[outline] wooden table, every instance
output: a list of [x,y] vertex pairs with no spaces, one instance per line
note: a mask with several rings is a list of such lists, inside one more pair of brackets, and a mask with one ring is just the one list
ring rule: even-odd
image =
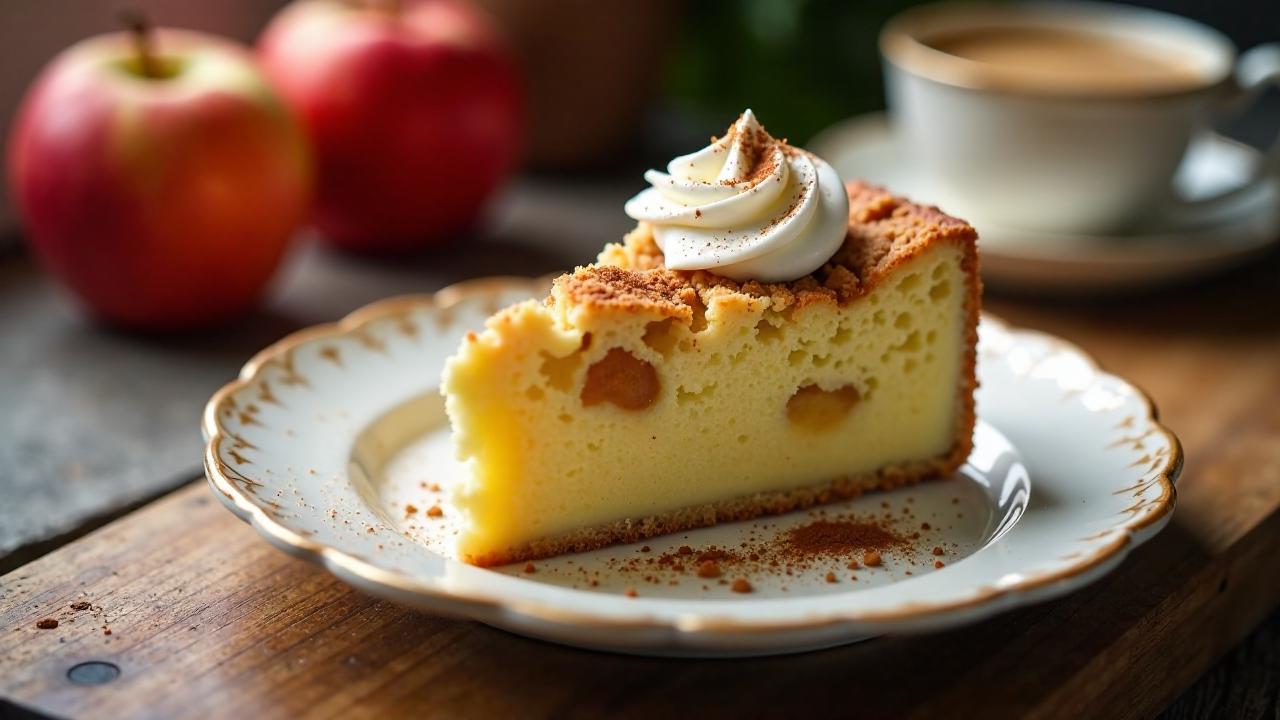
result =
[[[493,231],[458,251],[391,265],[351,259],[311,249],[297,255],[266,312],[231,331],[185,338],[139,339],[95,329],[83,322],[21,256],[0,264],[0,513],[0,648],[1,718],[19,706],[51,715],[83,717],[260,717],[412,714],[537,716],[770,715],[811,708],[870,717],[931,715],[1081,717],[1193,716],[1207,707],[1233,716],[1275,716],[1280,652],[1280,461],[1280,253],[1206,283],[1130,299],[1060,302],[989,296],[988,308],[1009,320],[1067,337],[1149,391],[1184,444],[1187,458],[1172,526],[1097,584],[1063,599],[951,632],[923,637],[893,637],[808,655],[741,661],[673,661],[591,653],[528,640],[475,624],[414,613],[355,592],[319,569],[274,550],[217,504],[197,476],[197,417],[204,399],[254,350],[292,328],[332,318],[381,295],[424,290],[485,271],[534,274],[588,260],[601,238],[617,237],[628,223],[616,210],[635,183],[523,184],[503,203]],[[1211,667],[1213,671],[1171,708],[1170,704]],[[57,629],[37,628],[45,617],[59,620]],[[1248,636],[1247,643],[1224,661],[1218,659]]]

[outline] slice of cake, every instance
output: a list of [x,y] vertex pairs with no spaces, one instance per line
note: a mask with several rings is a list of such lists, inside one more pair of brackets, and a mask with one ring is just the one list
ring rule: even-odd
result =
[[[469,563],[493,566],[790,510],[951,473],[971,449],[976,329],[980,290],[973,228],[961,221],[866,185],[849,184],[839,242],[815,271],[788,282],[737,281],[706,270],[670,270],[653,221],[645,221],[620,244],[607,246],[596,263],[556,279],[550,298],[510,306],[490,319],[484,332],[469,335],[445,369],[443,387],[458,452],[474,472],[455,499],[465,518],[458,554]],[[786,187],[765,211],[797,216]],[[731,175],[746,176],[769,158],[749,158]],[[820,165],[803,192],[818,195],[824,170]],[[809,223],[821,222],[830,200],[820,196]],[[803,172],[792,169],[783,186],[805,183]]]

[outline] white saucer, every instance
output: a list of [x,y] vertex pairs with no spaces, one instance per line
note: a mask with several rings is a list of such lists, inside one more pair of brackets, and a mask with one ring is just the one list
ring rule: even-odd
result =
[[[1010,228],[974,221],[980,235],[983,279],[991,286],[1008,289],[1065,292],[1136,289],[1183,280],[1237,265],[1274,244],[1280,237],[1280,179],[1271,179],[1198,223],[1170,227],[1153,218],[1129,234],[1112,237],[1062,234]],[[821,132],[807,147],[827,160],[847,179],[864,179],[923,202],[939,196],[903,157],[885,113],[874,113],[843,121]],[[1261,157],[1256,150],[1216,135],[1206,134],[1193,143],[1174,183],[1178,190],[1189,198],[1206,197],[1242,184]]]
[[[986,315],[980,327],[976,443],[965,467],[953,478],[768,518],[716,526],[538,562],[535,567],[478,568],[456,561],[451,545],[459,514],[447,490],[468,474],[453,454],[437,380],[446,358],[500,306],[547,293],[547,282],[494,278],[465,283],[435,294],[379,302],[335,324],[303,330],[262,351],[206,406],[206,473],[220,500],[276,546],[317,563],[363,590],[429,611],[469,618],[534,637],[579,646],[642,654],[722,656],[786,653],[836,645],[886,633],[923,632],[959,625],[1079,589],[1115,568],[1134,547],[1154,536],[1171,516],[1181,453],[1176,438],[1157,422],[1151,402],[1130,384],[1097,368],[1078,348],[1044,334],[1014,329]],[[726,565],[725,584],[699,577],[691,567],[665,566],[655,559],[689,548],[748,548],[797,526],[843,515],[884,519],[912,542],[887,552],[878,567],[848,567],[858,553],[795,564]],[[734,592],[728,582],[735,577],[750,580],[751,593]]]

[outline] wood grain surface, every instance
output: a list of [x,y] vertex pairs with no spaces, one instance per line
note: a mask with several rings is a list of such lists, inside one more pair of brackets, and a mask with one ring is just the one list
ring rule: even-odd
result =
[[1280,613],[1274,613],[1263,625],[1219,662],[1170,706],[1162,716],[1166,720],[1195,720],[1212,717],[1232,718],[1238,720],[1274,720],[1280,716]]
[[[422,615],[357,593],[317,568],[276,551],[218,505],[198,482],[0,579],[0,694],[27,708],[75,717],[384,716],[393,710],[408,714],[550,716],[759,715],[814,708],[866,717],[951,715],[1029,717],[1145,717],[1157,714],[1274,610],[1280,598],[1280,360],[1280,257],[1200,286],[1134,299],[1076,304],[992,299],[987,306],[1014,323],[1043,329],[1080,343],[1107,367],[1136,381],[1158,399],[1164,420],[1181,436],[1187,457],[1174,520],[1164,532],[1099,583],[1063,599],[940,635],[889,638],[798,656],[738,661],[659,660],[592,653],[524,639],[473,623]],[[113,663],[120,677],[97,686],[69,681],[71,667],[94,661]],[[56,629],[36,628],[44,617],[60,620]],[[71,610],[80,600],[93,604],[91,610]]]

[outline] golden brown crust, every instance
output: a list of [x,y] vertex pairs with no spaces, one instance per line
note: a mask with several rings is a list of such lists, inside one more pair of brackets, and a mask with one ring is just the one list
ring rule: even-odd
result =
[[967,451],[962,455],[952,452],[946,458],[886,468],[879,471],[842,478],[821,485],[784,491],[768,491],[634,519],[628,519],[539,539],[499,552],[465,558],[468,563],[487,567],[539,559],[564,554],[589,551],[616,544],[626,544],[657,536],[711,526],[719,523],[742,521],[769,515],[776,515],[825,503],[857,497],[868,491],[893,489],[954,472],[968,455]]
[[697,291],[682,274],[662,269],[639,271],[606,265],[593,265],[577,269],[573,274],[562,276],[555,281],[572,304],[612,311],[643,311],[662,316],[688,316]]
[[850,221],[845,243],[824,266],[812,274],[788,283],[737,282],[706,271],[674,271],[663,267],[663,256],[644,224],[621,245],[610,245],[601,256],[602,263],[580,268],[555,280],[563,295],[576,305],[654,314],[660,317],[688,315],[693,291],[704,305],[712,296],[739,293],[752,297],[770,297],[776,310],[816,303],[847,304],[870,292],[899,265],[915,257],[936,242],[952,242],[973,249],[978,234],[965,222],[947,215],[935,207],[914,204],[879,187],[853,181],[846,186],[850,201]]
[[965,323],[965,354],[960,371],[961,376],[958,391],[956,434],[952,448],[946,462],[957,468],[967,459],[973,448],[973,430],[976,423],[975,395],[978,385],[976,374],[978,326],[981,309],[982,286],[979,257],[976,244],[977,234],[970,228],[970,235],[963,246],[962,270],[967,280],[967,292],[964,303]]
[[980,311],[981,290],[975,230],[963,221],[946,215],[934,207],[916,205],[879,187],[853,181],[846,186],[850,199],[850,226],[844,245],[823,268],[809,276],[784,284],[740,283],[703,271],[685,272],[664,269],[662,254],[644,228],[628,237],[623,245],[610,245],[601,256],[601,264],[585,267],[556,279],[563,298],[574,304],[687,319],[717,295],[740,293],[755,297],[770,297],[775,309],[818,303],[848,304],[870,292],[896,268],[940,241],[954,243],[963,248],[962,269],[968,281],[964,308],[966,345],[959,384],[955,438],[950,450],[942,457],[884,469],[807,488],[756,494],[636,519],[629,519],[541,539],[497,553],[466,559],[473,564],[490,566],[590,550],[674,532],[786,512],[836,500],[855,497],[869,490],[886,490],[950,474],[966,460],[971,451],[975,414],[977,324]]

